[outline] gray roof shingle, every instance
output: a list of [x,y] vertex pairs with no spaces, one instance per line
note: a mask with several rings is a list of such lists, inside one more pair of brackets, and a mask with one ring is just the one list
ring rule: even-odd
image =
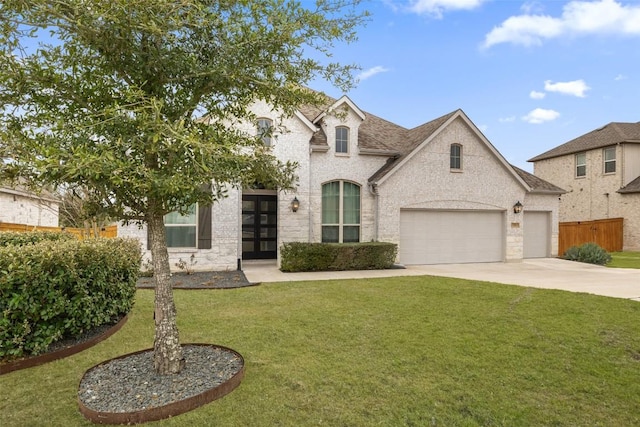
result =
[[[358,145],[361,150],[371,150],[386,153],[390,156],[385,164],[369,178],[369,182],[375,182],[386,175],[400,162],[439,129],[452,117],[459,112],[463,113],[459,109],[411,129],[405,128],[374,115],[363,111],[366,118],[359,127],[358,136]],[[564,190],[533,175],[521,169],[512,167],[520,177],[534,192],[542,193],[563,194]],[[327,96],[325,106],[302,106],[299,110],[309,121],[315,122],[318,117],[338,100]],[[324,132],[316,132],[310,142],[314,145],[327,145],[327,140]]]
[[558,194],[562,194],[566,193],[566,191],[538,177],[515,166],[511,165],[516,172],[531,188],[532,193],[543,193]]
[[572,140],[534,157],[527,161],[532,162],[581,152],[604,147],[620,143],[640,143],[640,122],[634,123],[613,122]]
[[639,176],[633,180],[625,186],[618,190],[617,192],[623,194],[636,193],[640,193],[640,176]]

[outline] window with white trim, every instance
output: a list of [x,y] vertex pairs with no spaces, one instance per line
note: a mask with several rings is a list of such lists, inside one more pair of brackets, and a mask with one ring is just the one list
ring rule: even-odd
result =
[[197,248],[197,204],[193,204],[188,208],[186,213],[182,214],[178,212],[172,212],[165,215],[164,219],[166,234],[166,239],[167,247],[180,248]]
[[455,170],[462,170],[462,145],[455,143],[450,145],[450,169]]
[[586,153],[582,152],[584,153],[579,153],[575,155],[575,176],[578,177],[582,177],[586,176]]
[[329,243],[339,243],[360,242],[360,185],[346,181],[332,181],[322,185],[322,242]]
[[335,134],[336,139],[335,144],[335,153],[347,153],[349,152],[348,148],[349,144],[349,129],[346,127],[340,126],[342,127],[336,127]]
[[272,142],[271,139],[272,127],[273,123],[272,120],[265,118],[259,118],[257,121],[257,134],[262,140],[265,146],[270,147]]
[[616,172],[616,147],[603,148],[604,170],[604,174],[611,174]]

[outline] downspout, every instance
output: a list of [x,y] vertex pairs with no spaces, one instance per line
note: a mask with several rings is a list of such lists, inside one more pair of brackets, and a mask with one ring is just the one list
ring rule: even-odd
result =
[[621,147],[620,148],[621,157],[620,164],[620,188],[622,188],[627,185],[626,184],[625,171],[625,145],[620,143],[616,144]]
[[308,194],[307,205],[308,227],[308,237],[307,241],[310,243],[314,242],[313,237],[313,225],[311,204],[312,202],[312,188],[311,167],[312,169],[311,162],[314,160],[312,155],[313,151],[311,147],[309,147],[309,152],[308,173],[307,171],[308,179]]
[[377,185],[376,183],[368,183],[368,187],[369,191],[374,197],[375,201],[374,206],[374,241],[378,242],[379,238],[379,197]]

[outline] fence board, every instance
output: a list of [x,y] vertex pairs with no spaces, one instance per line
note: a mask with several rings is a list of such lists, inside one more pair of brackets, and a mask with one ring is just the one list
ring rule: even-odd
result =
[[[0,222],[0,231],[28,232],[29,231],[64,231],[72,233],[80,239],[83,239],[87,237],[93,237],[94,234],[92,229],[87,230],[83,228],[72,228],[68,227],[64,228],[58,227],[36,226],[31,225],[19,224]],[[112,238],[117,237],[117,226],[114,225],[99,228],[98,233],[99,237]]]
[[623,245],[623,217],[590,221],[564,222],[559,223],[559,229],[558,254],[562,255],[572,246],[578,246],[585,243],[594,242],[609,252],[622,251]]

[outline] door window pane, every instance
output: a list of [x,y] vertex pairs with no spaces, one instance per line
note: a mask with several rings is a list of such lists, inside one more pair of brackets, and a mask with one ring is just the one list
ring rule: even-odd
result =
[[245,225],[253,225],[255,221],[255,216],[252,214],[243,214],[242,217],[242,224]]
[[251,200],[243,200],[242,203],[242,210],[245,211],[254,211],[255,209],[255,201]]

